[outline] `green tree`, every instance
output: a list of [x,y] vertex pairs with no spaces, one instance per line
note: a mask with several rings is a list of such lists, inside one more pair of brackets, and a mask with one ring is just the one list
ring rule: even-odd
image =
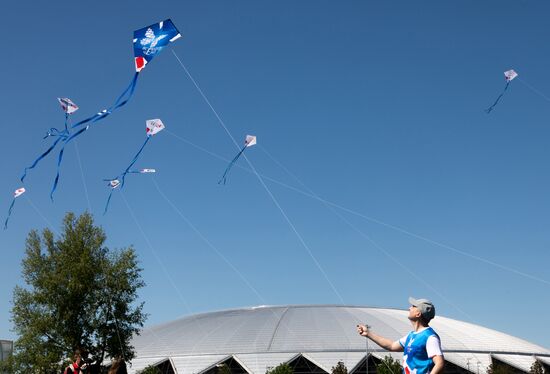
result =
[[152,365],[148,366],[147,367],[138,373],[142,374],[162,374],[161,370],[157,367]]
[[290,365],[286,363],[282,363],[274,368],[266,371],[266,374],[293,374],[294,371]]
[[543,365],[540,360],[536,359],[535,361],[530,368],[529,374],[546,374],[547,371],[545,369]]
[[488,366],[487,370],[487,374],[513,374],[514,370],[510,367],[507,365],[498,362],[492,361],[494,362]]
[[399,374],[403,372],[403,369],[401,365],[399,360],[393,359],[390,355],[386,355],[381,362],[376,365],[376,370],[377,374]]
[[73,213],[67,213],[63,220],[62,233],[56,238],[51,230],[45,228],[40,235],[35,229],[29,233],[26,242],[25,256],[22,262],[22,277],[26,283],[25,287],[16,286],[13,295],[12,322],[17,336],[10,368],[14,373],[25,372],[58,373],[64,365],[63,360],[71,356],[76,349],[82,349],[89,353],[92,359],[101,362],[107,357],[123,357],[127,360],[134,358],[134,349],[130,343],[131,336],[138,333],[147,316],[143,313],[143,303],[137,303],[137,291],[144,286],[136,254],[132,247],[116,250],[110,250],[104,246],[107,237],[101,227],[95,226],[91,214],[85,213],[77,218]]
[[348,372],[347,368],[344,363],[345,362],[340,361],[335,365],[337,366],[332,367],[331,373],[334,374],[348,374]]

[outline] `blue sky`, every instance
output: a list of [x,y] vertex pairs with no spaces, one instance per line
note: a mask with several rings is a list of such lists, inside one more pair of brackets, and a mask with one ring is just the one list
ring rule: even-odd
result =
[[[63,115],[55,98],[68,96],[81,107],[74,117],[77,121],[110,105],[133,76],[132,31],[170,17],[185,36],[163,51],[141,74],[133,100],[67,147],[55,204],[48,197],[55,172],[54,156],[45,160],[24,181],[28,192],[16,202],[9,229],[0,234],[0,338],[14,338],[9,321],[13,286],[21,284],[20,267],[27,232],[49,226],[57,230],[65,212],[91,210],[107,234],[110,249],[133,245],[139,254],[147,287],[141,293],[151,325],[191,313],[262,304],[348,304],[407,308],[407,296],[432,298],[440,315],[483,325],[550,347],[549,326],[550,171],[548,167],[550,97],[549,3],[541,1],[382,1],[155,1],[88,2],[9,2],[0,14],[5,50],[0,71],[4,138],[0,153],[3,173],[0,203],[7,210],[22,171],[49,143],[41,138],[49,127],[62,127]],[[102,180],[123,171],[145,138],[145,119],[161,118],[168,129],[151,140],[136,167],[157,168],[156,176],[131,175],[123,191],[114,193],[108,215],[101,215],[109,191]],[[258,135],[258,146],[248,149],[231,174],[225,187],[216,183],[237,149],[212,110],[178,62],[177,54],[233,137],[240,143],[246,134]],[[491,115],[483,113],[504,87],[503,71],[513,68],[520,74]]]

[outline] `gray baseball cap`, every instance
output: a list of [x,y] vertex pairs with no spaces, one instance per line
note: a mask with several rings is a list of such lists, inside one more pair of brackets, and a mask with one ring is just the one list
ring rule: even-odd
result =
[[416,307],[421,313],[423,318],[428,322],[435,317],[435,308],[433,304],[430,300],[426,299],[416,299],[410,296],[408,300],[411,305]]

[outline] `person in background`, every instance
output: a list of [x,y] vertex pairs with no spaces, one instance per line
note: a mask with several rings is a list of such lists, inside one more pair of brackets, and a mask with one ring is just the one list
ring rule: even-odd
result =
[[64,374],[86,374],[87,366],[88,366],[84,361],[82,355],[82,351],[79,349],[77,349],[74,354],[73,359],[73,363],[66,367],[64,371]]

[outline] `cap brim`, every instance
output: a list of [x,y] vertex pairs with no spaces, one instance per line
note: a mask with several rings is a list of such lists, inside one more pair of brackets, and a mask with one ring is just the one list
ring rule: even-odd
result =
[[415,298],[411,297],[409,297],[408,300],[410,305],[414,306],[418,306],[419,303],[418,302]]

